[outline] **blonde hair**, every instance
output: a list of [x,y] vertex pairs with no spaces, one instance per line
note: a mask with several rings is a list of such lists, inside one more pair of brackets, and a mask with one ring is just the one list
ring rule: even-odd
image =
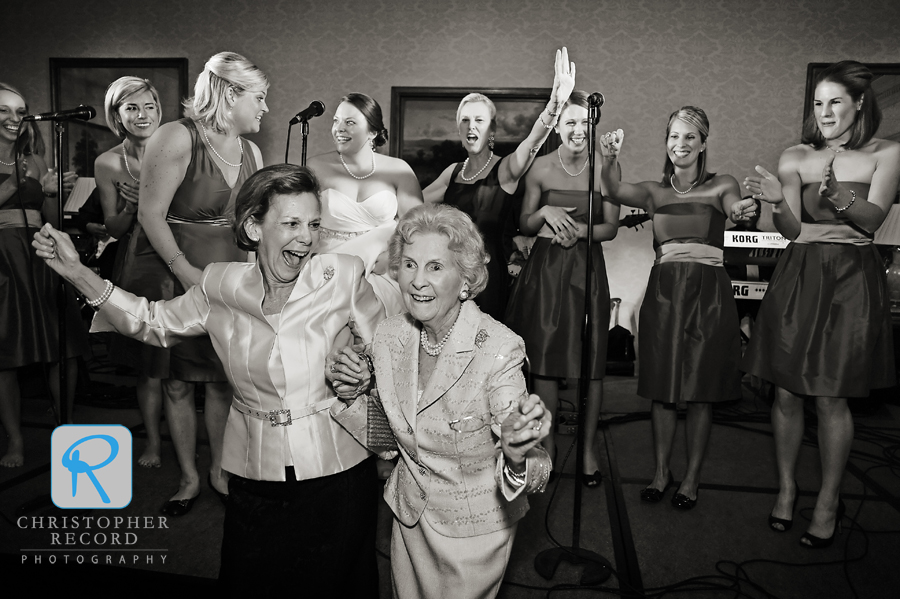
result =
[[490,127],[492,131],[496,129],[496,108],[493,102],[485,95],[477,92],[473,92],[466,95],[459,104],[456,116],[456,123],[458,128],[461,116],[461,112],[464,106],[468,103],[483,103],[487,105],[491,120]]
[[232,87],[238,94],[255,89],[267,89],[269,85],[267,77],[258,67],[241,55],[233,52],[220,52],[209,59],[195,84],[194,95],[183,103],[186,109],[190,111],[194,117],[210,126],[215,132],[226,133],[232,125],[231,119],[228,113],[229,106],[226,98],[227,90]]
[[[34,154],[43,155],[44,151],[44,144],[38,127],[36,122],[31,121],[29,122],[21,122],[20,127],[24,127],[24,133],[19,133],[15,150],[19,155],[30,155]],[[20,97],[25,105],[25,109],[26,115],[29,111],[28,104],[22,93],[17,89],[5,83],[0,82],[0,90],[10,92]]]
[[157,109],[161,117],[161,107],[158,93],[149,80],[131,76],[124,76],[110,84],[106,93],[104,106],[106,121],[110,130],[120,138],[124,138],[126,134],[123,124],[117,117],[119,108],[124,104],[126,99],[134,95],[149,91],[154,99]]

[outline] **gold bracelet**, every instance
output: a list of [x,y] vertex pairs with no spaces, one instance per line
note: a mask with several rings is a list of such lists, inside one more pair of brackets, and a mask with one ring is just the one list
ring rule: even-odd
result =
[[504,475],[513,487],[521,487],[526,483],[527,471],[520,474],[512,471],[507,461],[504,465]]
[[176,254],[171,257],[167,262],[167,266],[170,271],[174,274],[173,265],[179,256],[185,256],[184,252],[179,250]]

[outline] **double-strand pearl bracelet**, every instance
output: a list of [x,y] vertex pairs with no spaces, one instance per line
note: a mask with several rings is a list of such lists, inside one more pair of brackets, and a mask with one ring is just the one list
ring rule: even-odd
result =
[[109,279],[105,280],[106,285],[102,294],[96,300],[90,300],[85,297],[85,300],[88,305],[95,310],[99,310],[102,305],[109,299],[115,287]]

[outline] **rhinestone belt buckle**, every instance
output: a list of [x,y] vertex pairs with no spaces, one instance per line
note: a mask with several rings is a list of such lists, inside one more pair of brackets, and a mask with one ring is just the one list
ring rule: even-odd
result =
[[266,414],[267,419],[271,422],[271,427],[284,426],[288,426],[292,424],[291,414],[289,409],[283,409],[281,410],[273,410]]

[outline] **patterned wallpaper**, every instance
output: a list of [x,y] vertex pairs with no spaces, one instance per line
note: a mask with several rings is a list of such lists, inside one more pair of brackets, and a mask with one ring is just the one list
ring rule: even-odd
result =
[[[151,3],[127,3],[120,0],[92,0],[75,4],[61,0],[33,0],[5,7],[0,51],[4,63],[0,79],[23,89],[35,111],[50,110],[48,57],[188,57],[192,83],[208,57],[221,50],[235,50],[254,60],[270,77],[269,112],[256,139],[266,162],[282,161],[288,119],[315,98],[326,103],[326,116],[311,123],[310,155],[331,150],[329,121],[339,97],[350,91],[363,91],[378,99],[388,116],[391,86],[537,87],[551,85],[554,49],[565,44],[577,66],[577,87],[607,95],[600,130],[623,128],[627,136],[622,160],[625,180],[657,179],[662,168],[664,127],[669,113],[684,104],[704,107],[711,121],[710,167],[741,179],[759,162],[773,170],[782,149],[798,141],[807,63],[851,58],[867,62],[900,62],[900,3],[895,0],[706,0],[341,0],[329,3],[289,0],[155,1]],[[628,246],[613,251],[647,264],[648,234],[623,232],[616,243]],[[619,295],[637,294],[647,278],[622,262],[623,272],[632,271]],[[299,131],[295,131],[291,158],[299,162]]]

